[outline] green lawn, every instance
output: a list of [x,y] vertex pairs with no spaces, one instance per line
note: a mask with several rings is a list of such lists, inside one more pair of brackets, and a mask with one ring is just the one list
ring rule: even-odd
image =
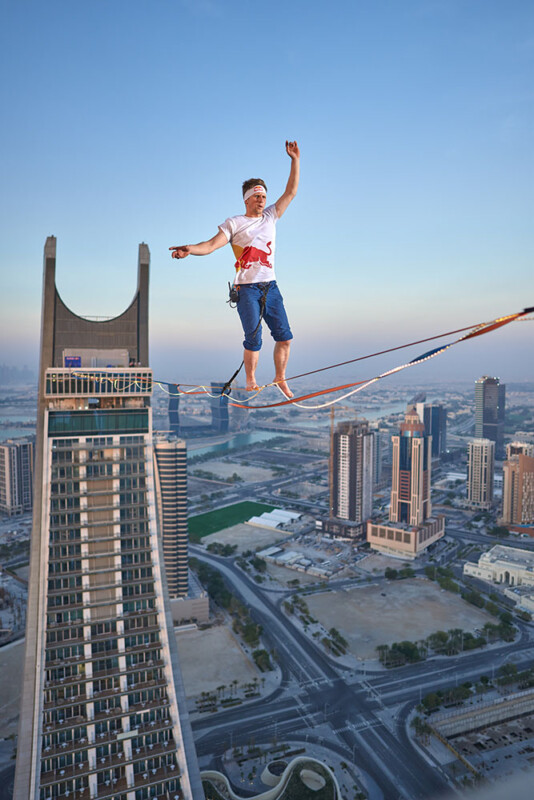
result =
[[252,517],[272,510],[276,507],[274,506],[248,501],[244,501],[226,507],[189,518],[188,523],[189,533],[189,537],[192,542],[199,542],[204,537],[213,533],[246,521]]

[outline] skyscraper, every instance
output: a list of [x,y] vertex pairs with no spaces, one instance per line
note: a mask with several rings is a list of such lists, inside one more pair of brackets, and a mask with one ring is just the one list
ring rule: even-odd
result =
[[444,515],[432,516],[431,495],[431,436],[425,434],[425,428],[418,415],[415,405],[409,405],[398,435],[392,436],[392,485],[389,517],[390,525],[373,520],[367,523],[367,540],[373,549],[392,555],[404,558],[414,558],[444,535]]
[[534,444],[514,442],[506,446],[506,460],[503,465],[503,497],[502,524],[507,525],[530,526],[534,525]]
[[34,451],[33,436],[15,439],[10,439],[0,444],[0,510],[10,516],[23,513],[32,510],[33,485]]
[[148,366],[148,299],[149,247],[140,244],[138,290],[128,310],[114,319],[97,322],[78,317],[65,306],[55,287],[56,239],[49,236],[45,248],[44,289],[38,400],[34,506],[24,673],[14,794],[14,800],[45,800],[68,797],[72,800],[138,800],[151,797],[204,799],[185,702],[169,611],[162,552],[159,542],[155,501],[151,408],[152,374]]
[[372,515],[372,507],[374,476],[374,433],[369,430],[369,423],[365,420],[351,422],[340,422],[332,436],[331,449],[331,457],[332,461],[330,494],[331,516],[336,518],[358,523],[362,523]]
[[169,428],[174,435],[179,436],[181,431],[180,429],[179,406],[179,395],[171,393],[169,396],[168,405]]
[[470,506],[474,508],[487,509],[491,508],[493,500],[494,468],[495,452],[495,442],[485,438],[472,440],[468,444],[468,466],[467,489],[467,499]]
[[431,476],[431,437],[425,434],[424,424],[420,420],[415,408],[409,405],[398,435],[392,437],[393,449],[392,483],[390,517],[391,522],[403,522],[413,525],[420,525],[431,516],[431,500],[430,496]]
[[436,404],[416,403],[418,415],[425,428],[425,434],[432,437],[432,446],[431,453],[433,458],[437,458],[446,451],[446,432],[447,410],[443,405]]
[[171,435],[160,433],[154,435],[155,472],[156,494],[169,596],[173,598],[186,596],[188,588],[188,534],[187,511],[187,449],[186,442]]
[[220,433],[227,433],[229,429],[229,419],[228,398],[228,394],[222,394],[225,384],[223,383],[211,382],[210,399],[212,426],[213,431]]
[[484,376],[475,382],[475,438],[480,439],[484,438],[495,442],[495,458],[503,458],[504,452],[505,391],[505,385],[500,383],[499,378]]

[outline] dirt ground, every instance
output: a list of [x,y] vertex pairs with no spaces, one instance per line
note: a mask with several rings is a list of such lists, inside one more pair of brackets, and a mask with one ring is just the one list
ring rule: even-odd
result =
[[267,573],[275,579],[279,584],[284,585],[293,580],[298,579],[301,585],[307,585],[321,582],[322,578],[298,571],[283,567],[267,562]]
[[404,640],[415,641],[423,639],[435,631],[457,628],[472,632],[486,623],[496,621],[491,615],[467,603],[458,596],[440,589],[438,585],[428,580],[408,579],[380,585],[352,589],[343,593],[326,593],[306,597],[306,601],[312,615],[316,617],[326,629],[336,627],[348,642],[351,653],[360,658],[376,658],[376,646],[383,644],[390,644]]
[[258,526],[242,523],[212,534],[202,538],[202,543],[206,545],[212,542],[217,542],[223,544],[237,545],[237,552],[241,553],[247,550],[257,551],[268,547],[278,542],[286,539],[289,535],[278,529],[263,528]]
[[223,684],[228,685],[235,679],[240,683],[252,680],[260,674],[244,654],[231,630],[225,626],[217,626],[202,631],[198,630],[178,632],[176,636],[181,669],[187,698],[194,697],[205,691],[215,690]]
[[411,565],[409,560],[403,561],[397,558],[392,557],[379,553],[372,553],[361,560],[357,563],[358,568],[369,574],[375,573],[378,574],[383,575],[386,568],[399,569],[405,564]]
[[17,732],[21,691],[21,687],[23,668],[24,642],[18,642],[12,645],[8,645],[0,649],[0,738],[4,738]]
[[192,465],[191,472],[194,473],[196,469],[212,473],[222,480],[224,480],[236,473],[246,482],[252,482],[270,480],[273,476],[272,470],[253,466],[243,466],[238,463],[226,462],[222,460],[212,460],[196,465]]

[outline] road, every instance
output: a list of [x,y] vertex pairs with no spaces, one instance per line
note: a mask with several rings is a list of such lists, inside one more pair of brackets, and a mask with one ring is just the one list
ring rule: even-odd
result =
[[489,674],[507,660],[520,661],[523,667],[534,664],[534,652],[527,627],[523,626],[516,642],[452,658],[438,658],[392,671],[354,671],[340,669],[279,610],[280,597],[275,601],[230,561],[210,555],[195,547],[195,556],[217,567],[234,590],[249,607],[252,615],[263,627],[267,645],[276,650],[283,677],[281,687],[269,697],[251,704],[194,721],[193,728],[199,756],[211,758],[214,765],[224,751],[233,746],[246,744],[252,736],[257,743],[283,739],[316,741],[340,754],[370,776],[380,788],[386,800],[428,798],[442,795],[449,787],[444,774],[422,757],[412,744],[406,730],[408,712],[427,692],[452,687],[468,680],[476,680],[483,674]]

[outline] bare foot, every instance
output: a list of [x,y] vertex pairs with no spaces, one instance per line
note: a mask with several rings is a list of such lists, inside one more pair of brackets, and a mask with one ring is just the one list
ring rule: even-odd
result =
[[259,389],[259,387],[257,384],[255,380],[247,380],[246,385],[246,391],[255,391]]
[[288,399],[293,398],[293,394],[288,385],[286,379],[282,379],[278,380],[275,380],[276,385],[278,386],[283,393]]

